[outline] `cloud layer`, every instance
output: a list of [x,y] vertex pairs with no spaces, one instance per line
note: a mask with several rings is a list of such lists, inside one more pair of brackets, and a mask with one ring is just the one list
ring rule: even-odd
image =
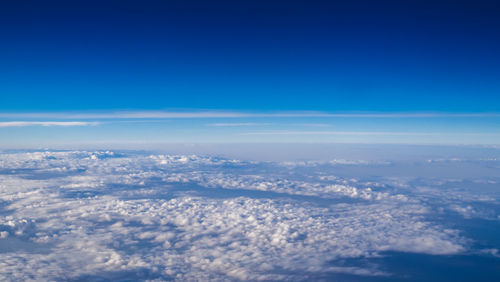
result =
[[335,262],[344,259],[357,259],[379,257],[388,251],[443,255],[467,253],[468,241],[458,230],[427,220],[436,211],[425,199],[445,196],[443,203],[463,214],[474,216],[458,197],[464,193],[409,192],[401,181],[398,189],[395,181],[391,188],[383,183],[336,176],[330,173],[337,166],[369,166],[374,164],[359,161],[283,163],[249,162],[209,156],[128,154],[106,151],[73,151],[61,152],[4,153],[0,155],[0,199],[2,216],[0,222],[1,257],[0,264],[2,280],[136,279],[141,280],[302,280],[328,273],[348,273],[354,275],[392,275],[376,266],[346,266]]

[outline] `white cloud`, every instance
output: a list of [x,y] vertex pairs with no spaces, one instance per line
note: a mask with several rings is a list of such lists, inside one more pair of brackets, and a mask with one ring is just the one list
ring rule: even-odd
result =
[[69,122],[55,121],[11,121],[7,122],[0,122],[0,127],[16,127],[37,126],[65,126],[63,127],[70,126],[86,126],[97,125],[100,123],[96,122],[91,122],[73,121]]
[[[379,183],[367,183],[359,179],[338,177],[316,170],[317,163],[306,163],[301,166],[284,166],[280,164],[238,161],[209,156],[187,155],[157,155],[137,154],[127,155],[110,152],[74,151],[70,152],[37,152],[0,154],[0,200],[7,215],[0,218],[0,240],[17,244],[17,250],[3,250],[0,260],[1,280],[75,280],[95,277],[110,280],[128,279],[137,280],[159,279],[164,280],[305,280],[316,274],[336,272],[358,275],[391,275],[375,267],[337,265],[336,260],[378,257],[386,251],[409,252],[438,255],[451,255],[466,252],[467,245],[459,232],[429,221],[432,210],[418,194],[404,189],[390,189]],[[427,196],[447,197],[447,193]]]

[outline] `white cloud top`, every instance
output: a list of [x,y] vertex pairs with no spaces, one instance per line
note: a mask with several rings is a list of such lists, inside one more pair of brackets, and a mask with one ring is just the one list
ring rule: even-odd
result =
[[[460,254],[467,251],[468,242],[457,230],[427,220],[434,210],[416,191],[411,193],[405,188],[389,188],[385,184],[325,174],[320,166],[359,165],[359,162],[302,163],[297,165],[240,161],[207,156],[187,155],[128,155],[112,152],[56,152],[6,153],[0,155],[0,199],[2,216],[0,222],[1,280],[69,280],[77,279],[198,280],[301,280],[329,273],[347,273],[355,275],[391,275],[376,266],[345,266],[338,260],[379,257],[388,251],[444,255]],[[450,204],[450,210],[461,211],[453,197],[444,202]],[[318,170],[303,175],[304,168]],[[466,216],[473,216],[466,207]]]

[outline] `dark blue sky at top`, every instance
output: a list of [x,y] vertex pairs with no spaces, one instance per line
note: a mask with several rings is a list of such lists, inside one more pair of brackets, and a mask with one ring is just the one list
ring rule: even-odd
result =
[[209,109],[262,111],[293,110],[400,112],[411,111],[474,112],[500,112],[500,3],[496,1],[88,1],[3,1],[0,5],[0,111],[49,111],[139,109]]

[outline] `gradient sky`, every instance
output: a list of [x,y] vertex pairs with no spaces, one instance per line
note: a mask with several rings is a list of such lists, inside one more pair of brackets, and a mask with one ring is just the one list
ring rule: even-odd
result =
[[[500,100],[500,5],[494,1],[126,1],[16,1],[2,1],[0,11],[0,123],[0,145],[17,143],[21,139],[46,140],[66,138],[67,144],[84,137],[91,141],[122,140],[128,136],[147,136],[148,140],[180,142],[201,140],[214,141],[277,141],[284,140],[335,142],[347,132],[361,132],[344,142],[380,142],[467,143],[498,144]],[[152,111],[274,113],[278,112],[367,113],[395,115],[390,117],[323,117],[297,116],[292,118],[258,117],[177,119],[127,119],[71,118],[67,113],[114,113],[123,111],[132,112]],[[45,122],[93,122],[90,126],[51,124],[9,124],[26,121]],[[399,113],[440,113],[438,117],[399,117]],[[26,113],[62,113],[61,116],[40,118]],[[411,132],[401,139],[401,132]]]

